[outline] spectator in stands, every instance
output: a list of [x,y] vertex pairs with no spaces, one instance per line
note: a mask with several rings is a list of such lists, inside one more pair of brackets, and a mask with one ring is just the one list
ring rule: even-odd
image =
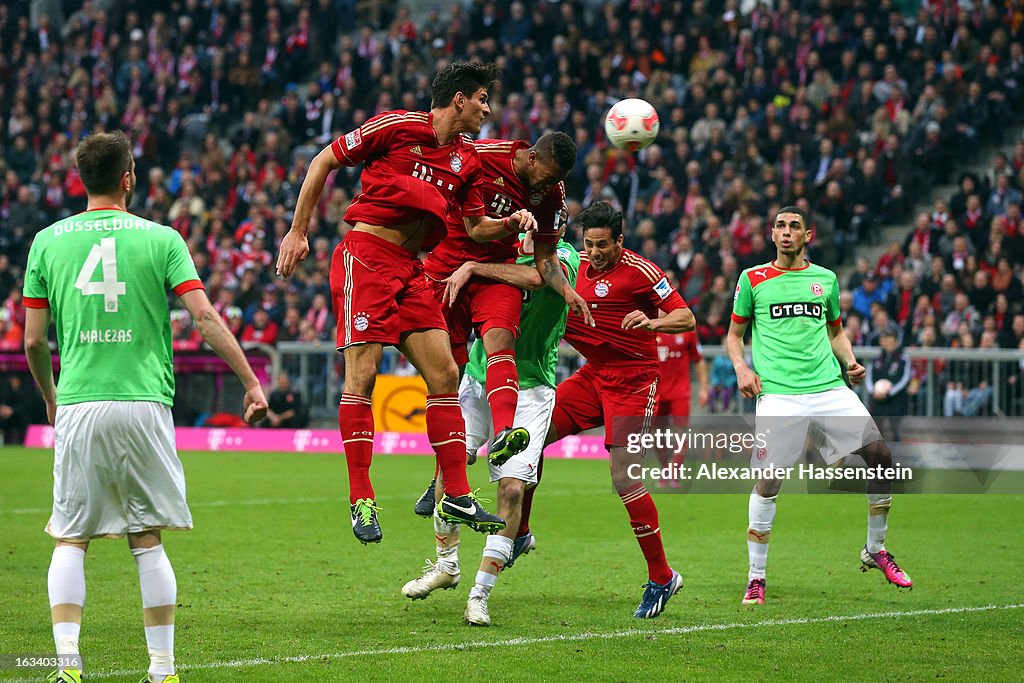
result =
[[258,308],[253,315],[253,320],[243,328],[240,337],[240,341],[244,343],[267,344],[272,345],[276,343],[278,334],[278,327],[276,323],[271,320],[269,310],[262,308]]
[[[977,416],[988,409],[993,393],[989,380],[991,373],[986,373],[989,367],[978,361],[953,360],[946,364],[945,370],[949,379],[943,404],[944,416]],[[966,349],[974,348],[974,336],[966,331],[958,337],[960,347]],[[987,348],[994,348],[994,336],[986,340]]]
[[903,352],[895,331],[889,327],[880,333],[879,342],[883,352],[867,365],[865,387],[870,399],[870,409],[873,416],[878,420],[880,428],[887,439],[899,441],[899,418],[908,414],[909,405],[907,392],[912,376],[912,365],[908,356]]
[[853,291],[853,309],[866,318],[871,315],[871,308],[874,303],[884,302],[885,298],[884,293],[880,290],[878,277],[873,271],[869,271],[864,277],[863,281],[860,286]]
[[45,423],[46,419],[45,406],[37,393],[25,383],[21,374],[11,373],[0,381],[0,444],[19,444],[24,442],[28,426],[32,424]]
[[277,375],[275,389],[268,395],[268,405],[267,418],[263,426],[278,428],[304,428],[308,422],[307,412],[300,392],[292,387],[291,380],[287,373],[282,372]]

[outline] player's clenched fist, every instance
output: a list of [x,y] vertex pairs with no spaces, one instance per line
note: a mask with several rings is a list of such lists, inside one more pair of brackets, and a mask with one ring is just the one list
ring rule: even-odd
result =
[[864,380],[866,375],[866,368],[854,360],[847,365],[847,377],[851,386],[856,386]]
[[754,398],[763,391],[760,378],[755,372],[748,367],[737,370],[737,384],[742,396],[749,398]]
[[268,409],[268,403],[261,388],[258,384],[257,386],[248,390],[245,395],[243,401],[244,414],[243,419],[250,425],[254,425],[266,417]]
[[299,263],[309,255],[309,248],[307,236],[290,230],[284,237],[280,246],[277,268],[277,274],[285,278],[290,277]]

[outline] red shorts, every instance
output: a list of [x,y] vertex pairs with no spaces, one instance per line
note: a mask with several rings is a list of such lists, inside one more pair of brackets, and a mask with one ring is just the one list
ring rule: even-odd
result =
[[551,424],[555,427],[559,438],[599,426],[605,425],[605,447],[626,446],[629,434],[649,427],[651,419],[656,414],[659,377],[658,369],[604,367],[596,370],[591,364],[586,364],[570,378],[558,385]]
[[437,329],[446,330],[445,321],[425,277],[421,261],[406,249],[364,231],[350,231],[334,251],[331,265],[330,282],[337,325],[337,345],[339,350],[354,344],[375,343],[397,346],[403,334],[414,330]]
[[451,340],[453,356],[459,367],[465,366],[469,360],[467,346],[472,329],[481,337],[492,328],[507,329],[518,338],[523,291],[514,286],[480,277],[472,277],[461,290],[453,306],[440,304],[446,285],[443,281],[428,279],[446,322]]
[[657,415],[660,417],[689,417],[691,408],[691,397],[663,397],[659,396],[659,401]]

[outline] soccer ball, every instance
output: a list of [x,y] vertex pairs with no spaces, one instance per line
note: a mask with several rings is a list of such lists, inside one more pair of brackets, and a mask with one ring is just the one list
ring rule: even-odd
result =
[[892,381],[885,379],[880,379],[874,383],[873,390],[874,399],[882,400],[887,398],[892,388]]
[[656,138],[659,132],[660,124],[657,112],[651,104],[641,99],[631,98],[619,101],[610,109],[605,120],[605,132],[610,142],[617,147],[630,151],[637,151],[650,145]]

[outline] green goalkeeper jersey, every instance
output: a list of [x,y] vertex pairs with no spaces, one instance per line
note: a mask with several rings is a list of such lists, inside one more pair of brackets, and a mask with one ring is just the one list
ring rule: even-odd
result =
[[[524,301],[521,314],[521,333],[515,344],[516,362],[520,389],[527,389],[542,385],[555,387],[558,348],[566,327],[568,308],[562,296],[546,286],[538,290],[524,292]],[[556,246],[557,257],[565,269],[567,279],[571,285],[575,285],[580,263],[579,253],[567,242],[560,240]],[[470,359],[465,372],[483,384],[486,379],[486,354],[481,340],[477,338],[470,350]],[[534,266],[533,254],[519,256],[517,264]]]
[[742,271],[736,288],[732,318],[739,323],[751,322],[752,328],[752,350],[754,369],[760,377],[764,394],[813,394],[844,385],[839,362],[834,356],[826,325],[841,325],[839,306],[839,287],[835,272],[810,263],[795,269],[781,269],[769,263]]
[[177,295],[202,286],[184,240],[175,230],[117,209],[95,209],[58,221],[37,234],[31,246],[23,291],[26,307],[50,307],[56,327],[61,366],[57,392],[57,405],[106,400],[153,401],[172,406],[175,388],[167,290],[172,289]]

